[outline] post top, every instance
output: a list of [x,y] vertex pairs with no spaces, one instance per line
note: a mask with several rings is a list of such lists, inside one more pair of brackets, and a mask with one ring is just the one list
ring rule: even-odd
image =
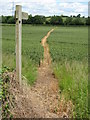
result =
[[17,18],[21,17],[21,19],[26,20],[28,19],[28,13],[24,12],[22,12],[22,6],[20,5],[16,5],[15,17]]
[[23,7],[20,5],[16,5],[16,7]]
[[16,9],[22,9],[22,6],[20,5],[16,5]]

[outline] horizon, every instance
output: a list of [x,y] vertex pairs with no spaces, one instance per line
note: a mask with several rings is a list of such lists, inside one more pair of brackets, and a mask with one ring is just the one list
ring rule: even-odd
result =
[[[52,15],[52,16],[49,15],[49,16],[45,16],[45,15],[38,15],[37,13],[36,15],[28,14],[29,16],[32,15],[32,17],[35,17],[35,16],[44,16],[45,18],[53,17],[53,16],[70,17],[72,16],[72,17],[77,17],[77,15],[79,15],[78,13],[77,15],[70,15],[70,16],[67,15]],[[7,17],[10,16],[10,17],[14,17],[15,15],[13,16],[12,15],[0,15],[0,17],[4,16],[4,17]],[[80,16],[82,18],[82,17],[88,18],[89,16]],[[81,15],[81,14],[80,15]]]

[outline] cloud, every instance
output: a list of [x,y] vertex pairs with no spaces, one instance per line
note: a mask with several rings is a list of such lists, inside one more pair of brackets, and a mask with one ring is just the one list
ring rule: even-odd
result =
[[22,5],[22,10],[29,13],[29,14],[36,15],[36,14],[49,16],[50,15],[60,15],[62,14],[69,15],[73,14],[71,15],[76,15],[80,13],[82,15],[83,15],[87,16],[88,14],[88,1],[90,0],[30,0],[30,1],[28,0],[6,0],[8,1],[4,0],[0,0],[0,14],[7,15],[12,15],[13,3],[13,1],[14,1],[14,11],[15,9],[15,5],[20,4],[18,5]]
[[60,4],[60,8],[63,12],[64,10],[64,15],[65,13],[65,12],[69,15],[76,15],[80,13],[82,15],[83,15],[87,16],[88,14],[88,4],[85,4],[76,2],[74,3],[60,3],[59,6]]
[[90,0],[60,0],[60,2],[89,2]]

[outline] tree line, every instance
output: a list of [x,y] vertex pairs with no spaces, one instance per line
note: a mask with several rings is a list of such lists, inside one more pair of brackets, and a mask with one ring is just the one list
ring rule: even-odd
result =
[[[34,24],[49,25],[68,25],[66,26],[71,25],[90,25],[90,17],[85,18],[84,15],[82,18],[80,14],[76,15],[78,16],[69,16],[71,17],[60,15],[62,16],[54,16],[56,15],[47,17],[39,15],[34,15],[36,16],[29,15],[28,20],[23,20],[22,23],[25,24]],[[11,24],[15,24],[15,16],[2,16],[2,23]]]

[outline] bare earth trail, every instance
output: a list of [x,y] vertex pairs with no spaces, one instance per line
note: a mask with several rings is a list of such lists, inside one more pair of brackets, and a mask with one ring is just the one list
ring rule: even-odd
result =
[[44,60],[43,64],[46,65],[50,65],[51,61],[51,57],[50,56],[48,44],[46,43],[47,41],[47,39],[54,30],[53,28],[52,30],[47,33],[47,35],[43,38],[41,43],[44,49]]
[[[56,78],[54,77],[53,72],[50,67],[51,63],[51,58],[49,52],[49,48],[47,43],[47,39],[54,30],[53,28],[52,30],[48,32],[46,36],[42,39],[41,45],[43,46],[44,50],[44,60],[40,62],[42,63],[38,69],[38,76],[37,80],[33,86],[31,87],[32,86],[23,85],[23,89],[19,87],[18,83],[16,81],[15,83],[15,78],[11,79],[14,81],[11,84],[10,90],[11,88],[13,92],[12,93],[15,97],[15,107],[11,109],[12,112],[14,117],[17,118],[55,118],[68,117],[69,107],[65,107],[63,104],[63,101],[60,101],[60,96],[58,86],[58,82]],[[68,106],[68,105],[69,104],[65,105]],[[12,75],[11,78],[13,77]]]

